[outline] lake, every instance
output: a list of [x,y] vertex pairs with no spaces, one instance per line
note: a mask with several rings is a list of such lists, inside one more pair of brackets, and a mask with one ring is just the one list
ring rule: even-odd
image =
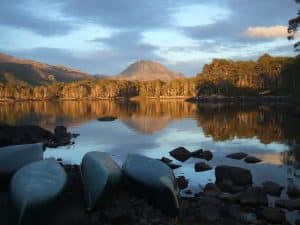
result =
[[[251,169],[256,185],[268,179],[285,185],[289,182],[299,183],[300,172],[297,168],[297,162],[300,158],[300,119],[269,106],[243,105],[199,105],[179,100],[171,100],[121,101],[104,101],[76,101],[0,103],[0,122],[14,125],[29,124],[35,124],[51,130],[57,125],[65,125],[73,133],[77,133],[81,135],[74,139],[75,144],[54,149],[47,149],[44,156],[49,157],[62,158],[65,163],[80,163],[81,159],[86,152],[93,150],[108,152],[121,166],[127,154],[132,152],[156,158],[164,156],[171,158],[168,152],[177,147],[182,146],[192,151],[202,148],[211,150],[215,156],[208,163],[212,166],[223,164],[240,166]],[[193,163],[204,160],[192,158],[183,163],[173,160],[182,167],[173,171],[178,175],[185,175],[189,180],[189,188],[196,192],[202,188],[209,181],[214,182],[214,170],[195,173]],[[227,154],[241,151],[260,158],[264,161],[255,165],[232,159],[226,158]],[[118,118],[111,122],[101,122],[96,119],[103,116],[113,116]]]

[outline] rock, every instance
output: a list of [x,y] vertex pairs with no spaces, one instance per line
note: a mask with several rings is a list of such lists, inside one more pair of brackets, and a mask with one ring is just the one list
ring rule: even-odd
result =
[[209,196],[216,197],[218,196],[223,193],[221,191],[216,184],[212,183],[208,183],[208,185],[207,183],[203,190],[203,193],[205,196]]
[[198,205],[195,217],[200,221],[211,222],[215,222],[219,220],[220,218],[220,210],[221,202],[219,199],[211,197],[201,197],[198,201]]
[[296,219],[295,224],[296,225],[300,225],[300,219]]
[[275,205],[277,207],[278,207],[290,210],[299,210],[300,208],[300,200],[294,200],[282,199],[278,199],[280,200],[276,200]]
[[294,198],[299,197],[300,195],[300,188],[293,184],[294,185],[289,185],[287,189],[287,193],[289,197]]
[[194,193],[190,190],[187,190],[183,192],[188,195],[192,195]]
[[213,157],[213,155],[211,151],[207,150],[200,149],[198,150],[197,150],[191,153],[191,156],[195,158],[199,158],[204,159],[208,161],[210,161]]
[[285,221],[286,220],[284,211],[280,209],[274,208],[266,207],[257,213],[258,218],[264,219],[265,220],[270,223],[279,224],[283,224]]
[[243,160],[247,163],[258,163],[262,161],[262,160],[256,157],[252,156],[248,156]]
[[240,160],[248,156],[248,154],[242,152],[238,152],[236,153],[232,153],[226,156],[227,157],[233,159]]
[[188,181],[184,176],[180,176],[176,178],[176,180],[178,184],[179,189],[184,189],[188,187]]
[[268,204],[268,199],[266,194],[263,189],[264,188],[258,187],[250,187],[248,188],[240,194],[240,203],[241,205],[256,206],[264,206]]
[[252,176],[250,171],[249,170],[237,167],[222,165],[221,166],[217,166],[215,170],[216,181],[217,185],[218,183],[222,183],[225,179],[226,180],[232,181],[233,184],[240,186],[251,185],[252,183]]
[[231,181],[233,180],[224,180],[221,182],[217,183],[218,186],[222,191],[232,193],[238,193],[245,190],[248,186],[244,186],[236,185]]
[[186,149],[187,148],[181,147],[179,147],[175,149],[168,153],[177,160],[183,162],[190,158],[191,156],[191,152]]
[[167,164],[171,163],[172,161],[172,160],[166,157],[163,157],[159,160]]
[[66,136],[67,134],[67,128],[64,126],[56,126],[54,130],[54,135],[57,136]]
[[168,164],[167,164],[172,170],[176,169],[180,167],[181,167],[181,165],[170,163]]
[[210,170],[213,168],[211,166],[203,162],[197,162],[199,163],[195,163],[194,168],[196,172],[200,172]]
[[267,182],[262,183],[264,191],[268,194],[274,196],[280,196],[282,191],[285,188],[283,187],[278,184],[271,181],[269,181]]
[[218,195],[218,198],[223,201],[226,202],[234,203],[238,203],[239,201],[240,194],[234,194],[226,193],[222,193]]
[[113,121],[117,119],[117,117],[109,116],[103,116],[105,117],[101,117],[97,119],[98,121],[103,122],[109,122]]

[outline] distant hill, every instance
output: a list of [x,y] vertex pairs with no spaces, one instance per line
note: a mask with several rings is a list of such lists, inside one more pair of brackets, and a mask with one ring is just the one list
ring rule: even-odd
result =
[[93,76],[82,72],[78,70],[69,68],[62,66],[55,66],[31,60],[21,59],[10,56],[4,54],[0,54],[0,83],[16,83],[29,84],[34,86],[41,85],[49,84],[55,81],[60,82],[69,82],[86,79],[93,79]]
[[184,76],[180,73],[171,71],[162,65],[156,62],[150,61],[142,60],[134,63],[130,65],[122,72],[118,75],[114,76],[115,79],[134,80],[138,80],[142,81],[153,80],[159,79],[164,81],[168,81],[179,78],[183,78]]

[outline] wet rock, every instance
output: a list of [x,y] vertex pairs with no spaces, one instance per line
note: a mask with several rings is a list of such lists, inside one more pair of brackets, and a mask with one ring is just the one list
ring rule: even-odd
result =
[[187,190],[183,192],[188,195],[192,195],[194,193],[190,190]]
[[169,154],[177,160],[183,162],[190,158],[191,156],[191,152],[186,149],[187,148],[181,147],[179,147],[169,152]]
[[183,176],[180,176],[176,178],[176,180],[178,184],[179,189],[183,189],[187,188],[188,184],[188,180]]
[[240,204],[244,205],[255,206],[263,206],[268,204],[268,199],[266,194],[263,189],[264,188],[256,187],[250,187],[248,188],[240,194]]
[[285,188],[283,187],[278,184],[271,181],[269,181],[267,182],[262,183],[264,191],[268,194],[274,196],[280,196],[282,191]]
[[221,183],[226,180],[228,180],[232,182],[234,184],[240,186],[251,185],[252,183],[252,176],[250,170],[245,169],[237,167],[232,166],[220,165],[222,166],[217,166],[215,170],[216,182],[217,183]]
[[283,224],[285,221],[286,220],[284,211],[280,209],[276,208],[265,207],[260,211],[257,214],[258,218],[264,219],[265,220],[270,223],[277,224]]
[[163,157],[159,160],[167,164],[171,163],[172,161],[172,160],[166,157]]
[[239,160],[243,159],[249,155],[247,154],[242,152],[238,152],[236,153],[232,153],[226,156],[227,157],[233,159]]
[[199,158],[204,159],[208,161],[210,161],[213,157],[213,155],[211,151],[207,150],[200,149],[198,150],[197,150],[191,153],[191,156],[195,158]]
[[223,193],[221,191],[216,184],[212,183],[208,183],[208,185],[207,183],[203,190],[203,194],[206,196],[211,196],[216,197],[220,195],[221,194]]
[[167,165],[173,170],[181,167],[181,165],[170,163],[168,164]]
[[248,222],[252,222],[256,220],[256,215],[252,213],[245,213],[241,206],[234,204],[228,204],[223,207],[223,213],[227,216],[228,216],[237,221],[245,222],[250,223]]
[[256,157],[252,156],[248,156],[243,160],[247,163],[258,163],[262,161],[262,160]]
[[194,168],[196,172],[200,172],[210,170],[213,168],[211,166],[203,162],[197,162],[199,163],[195,163]]
[[295,209],[299,210],[300,208],[300,200],[294,200],[282,199],[278,199],[280,200],[276,200],[275,205],[277,207],[278,207],[290,210],[297,210]]
[[98,121],[103,122],[109,122],[113,121],[117,119],[117,117],[109,116],[103,116],[105,117],[101,117],[97,119]]
[[196,218],[200,221],[211,222],[215,222],[219,220],[220,218],[220,210],[221,202],[219,199],[211,197],[201,197],[198,201],[198,207],[196,212],[195,213]]

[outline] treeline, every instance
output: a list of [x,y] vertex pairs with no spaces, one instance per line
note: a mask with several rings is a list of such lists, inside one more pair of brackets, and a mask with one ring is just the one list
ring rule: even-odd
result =
[[61,99],[104,99],[124,97],[124,98],[137,97],[185,97],[206,95],[242,96],[255,95],[285,95],[300,96],[300,55],[294,58],[288,57],[275,57],[265,54],[256,61],[235,61],[223,59],[214,59],[211,64],[204,65],[202,72],[194,78],[177,79],[167,82],[159,80],[149,81],[136,81],[114,80],[105,79],[101,80],[86,80],[69,83],[54,83],[50,85],[40,86],[31,86],[25,83],[19,83],[9,82],[5,84],[0,84],[0,100],[38,100]]
[[223,59],[214,59],[212,63],[205,65],[202,72],[196,75],[198,79],[197,86],[197,95],[211,95],[213,94],[229,96],[254,95],[284,95],[288,94],[293,95],[299,95],[300,83],[299,75],[300,67],[300,57],[293,58],[285,57],[275,57],[265,54],[256,61],[235,61]]
[[105,79],[101,80],[87,80],[68,83],[55,83],[50,85],[33,87],[29,85],[19,85],[11,83],[5,85],[0,83],[0,99],[5,100],[40,100],[63,99],[106,99],[123,97],[127,98],[139,96],[142,97],[185,97],[194,96],[196,93],[196,85],[195,78],[187,78],[185,79],[178,79],[167,82],[158,80],[150,81],[136,81],[114,80]]

